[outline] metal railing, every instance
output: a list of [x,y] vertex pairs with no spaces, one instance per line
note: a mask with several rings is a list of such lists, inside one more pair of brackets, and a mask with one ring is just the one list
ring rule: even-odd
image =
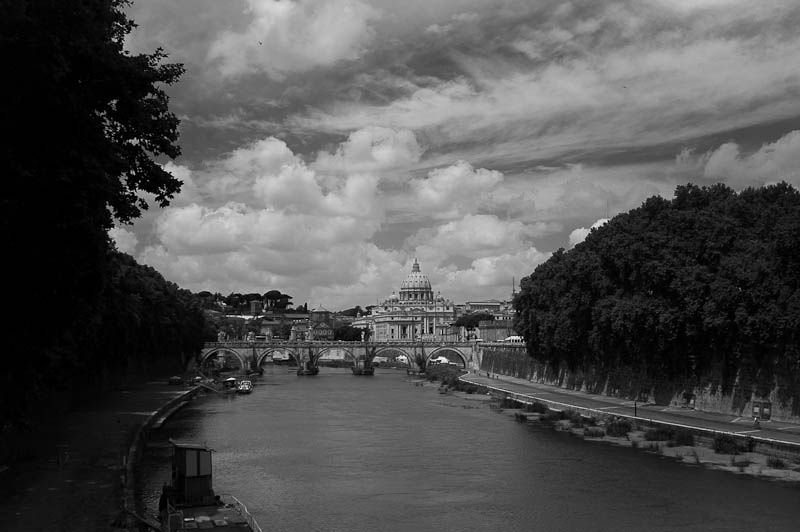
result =
[[263,532],[263,531],[244,503],[243,503],[233,495],[225,494],[220,496],[222,502],[236,509],[254,532]]

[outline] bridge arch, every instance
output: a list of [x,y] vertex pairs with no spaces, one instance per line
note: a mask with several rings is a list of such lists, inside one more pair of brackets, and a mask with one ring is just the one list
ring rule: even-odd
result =
[[321,348],[317,353],[316,352],[314,357],[316,361],[318,361],[323,358],[325,354],[335,352],[342,352],[344,356],[343,358],[348,359],[354,362],[356,361],[356,357],[353,353],[352,349],[344,347],[340,347],[335,345],[332,345]]
[[430,352],[426,358],[426,363],[431,359],[439,356],[443,356],[447,358],[451,361],[453,361],[454,357],[460,360],[462,367],[466,368],[468,365],[467,357],[457,348],[443,346],[445,347],[437,347]]
[[256,359],[257,361],[257,367],[261,367],[265,359],[271,355],[277,352],[288,355],[290,359],[294,361],[295,365],[299,365],[299,358],[297,354],[293,348],[285,347],[277,347],[269,348],[265,349],[258,354]]
[[376,347],[375,352],[375,356],[386,356],[381,354],[383,353],[392,352],[396,352],[406,356],[410,360],[413,358],[411,353],[402,347],[398,346],[391,345],[384,347]]
[[201,362],[201,367],[205,365],[209,359],[222,353],[226,354],[230,354],[236,357],[240,364],[240,369],[244,370],[247,366],[245,360],[239,352],[238,350],[230,348],[222,347],[211,349],[209,351],[202,355]]

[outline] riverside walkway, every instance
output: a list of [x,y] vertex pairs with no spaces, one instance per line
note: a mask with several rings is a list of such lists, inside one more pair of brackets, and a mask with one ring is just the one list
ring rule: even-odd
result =
[[166,376],[158,380],[133,384],[119,390],[98,396],[97,400],[83,405],[51,422],[37,428],[28,446],[28,456],[4,466],[0,472],[0,531],[9,532],[59,531],[66,532],[106,532],[117,529],[113,524],[120,515],[123,486],[123,465],[134,435],[148,417],[186,392],[188,388],[181,386],[168,386]]
[[600,415],[609,415],[685,427],[701,431],[727,433],[744,437],[748,436],[768,444],[795,447],[800,451],[800,424],[796,424],[772,420],[760,421],[760,427],[754,427],[753,418],[706,412],[675,406],[662,406],[572,390],[492,373],[490,378],[485,371],[465,374],[460,380],[488,388],[496,394],[504,394],[512,398],[530,402],[537,401],[555,409],[584,411]]

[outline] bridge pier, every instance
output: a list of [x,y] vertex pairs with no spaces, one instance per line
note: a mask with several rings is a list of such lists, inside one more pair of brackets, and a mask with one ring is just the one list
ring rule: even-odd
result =
[[402,354],[408,357],[410,364],[414,365],[414,353],[424,353],[425,360],[442,355],[452,360],[459,360],[465,369],[476,370],[480,368],[482,351],[480,342],[390,342],[291,341],[228,341],[226,342],[207,342],[201,350],[200,359],[201,366],[210,358],[221,354],[228,354],[237,357],[243,374],[249,369],[258,369],[263,362],[278,353],[291,356],[300,365],[309,361],[315,366],[326,353],[336,350],[343,354],[344,358],[355,361],[391,352]]

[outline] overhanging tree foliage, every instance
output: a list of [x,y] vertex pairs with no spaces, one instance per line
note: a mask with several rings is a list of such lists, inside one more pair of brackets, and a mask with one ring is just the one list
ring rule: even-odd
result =
[[567,252],[560,250],[523,280],[514,304],[517,310],[515,328],[525,336],[531,354],[539,360],[597,376],[617,378],[612,387],[634,393],[637,381],[643,387],[711,385],[727,393],[748,393],[754,385],[757,393],[764,396],[777,385],[780,400],[800,406],[800,252],[800,193],[783,183],[737,193],[723,185],[700,187],[690,185],[678,187],[671,202],[657,196],[591,232],[584,242]]
[[160,157],[177,157],[178,119],[170,112],[163,85],[176,82],[183,71],[182,65],[164,63],[164,52],[133,55],[123,49],[123,41],[134,25],[123,13],[126,0],[13,0],[0,3],[0,54],[7,74],[0,99],[0,118],[7,134],[0,148],[0,165],[6,177],[0,207],[1,244],[8,255],[5,265],[9,281],[8,300],[13,310],[7,326],[11,332],[5,347],[14,362],[14,371],[3,378],[3,417],[20,417],[23,409],[67,383],[70,369],[84,366],[102,331],[104,302],[116,270],[107,233],[114,219],[129,223],[147,207],[142,192],[164,207],[182,185],[157,162]]

